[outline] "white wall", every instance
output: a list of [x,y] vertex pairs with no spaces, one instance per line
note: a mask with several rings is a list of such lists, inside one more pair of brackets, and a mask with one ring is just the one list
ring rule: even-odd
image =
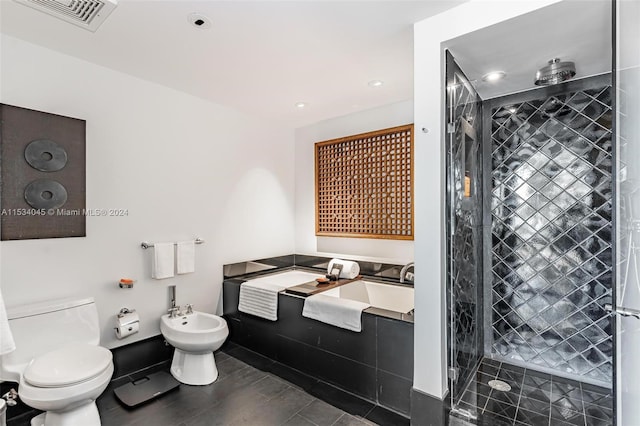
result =
[[[159,316],[167,310],[169,284],[177,284],[178,303],[193,303],[197,309],[214,313],[219,308],[223,264],[256,258],[287,254],[294,251],[293,131],[276,128],[270,123],[191,96],[9,37],[1,36],[1,103],[85,119],[87,123],[87,208],[128,208],[127,217],[87,217],[87,237],[2,242],[1,276],[2,291],[7,306],[61,297],[90,295],[96,298],[102,329],[102,343],[109,348],[159,334]],[[196,273],[165,280],[151,280],[150,275],[150,250],[141,250],[140,242],[188,240],[198,236],[207,242],[196,247]],[[113,316],[124,306],[137,309],[141,317],[140,333],[125,340],[116,340],[112,328]],[[117,283],[122,276],[138,280],[132,290],[119,289]]]
[[314,143],[322,141],[413,123],[413,102],[409,100],[355,113],[324,121],[295,130],[295,233],[296,253],[305,254],[318,254],[326,256],[343,256],[356,259],[370,259],[403,264],[413,260],[414,241],[384,240],[357,238],[319,237],[315,236],[315,170]]
[[441,124],[444,120],[444,62],[443,47],[446,41],[557,2],[557,0],[543,0],[533,1],[515,0],[504,1],[472,0],[434,17],[416,23],[414,27],[414,121],[416,129],[427,128],[429,133],[416,132],[415,173],[416,211],[415,268],[418,281],[415,288],[414,363],[414,388],[441,399],[447,390],[446,371],[445,271],[444,208],[444,137]]

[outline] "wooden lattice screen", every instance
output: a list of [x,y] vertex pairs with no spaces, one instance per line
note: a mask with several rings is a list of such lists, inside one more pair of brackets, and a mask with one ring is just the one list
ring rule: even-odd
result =
[[413,124],[401,126],[322,142],[315,143],[316,203],[316,235],[322,236],[359,237],[368,238],[413,240],[414,230],[413,169]]

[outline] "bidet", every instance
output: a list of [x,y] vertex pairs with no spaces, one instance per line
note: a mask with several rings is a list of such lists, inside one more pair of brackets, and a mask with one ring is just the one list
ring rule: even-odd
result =
[[167,342],[175,347],[171,370],[171,374],[182,383],[190,385],[207,385],[213,383],[218,378],[218,373],[213,352],[220,348],[228,336],[229,332],[226,321],[221,317],[211,314],[198,311],[193,312],[171,318],[170,314],[162,315],[160,329]]

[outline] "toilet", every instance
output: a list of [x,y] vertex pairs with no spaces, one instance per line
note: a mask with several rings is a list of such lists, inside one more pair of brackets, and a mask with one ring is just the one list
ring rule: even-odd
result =
[[93,298],[66,299],[7,308],[7,315],[16,346],[16,350],[0,357],[0,381],[17,381],[19,397],[25,404],[44,412],[31,420],[31,426],[100,426],[101,422],[95,401],[109,384],[114,370],[111,351],[99,345],[100,333],[97,309]]

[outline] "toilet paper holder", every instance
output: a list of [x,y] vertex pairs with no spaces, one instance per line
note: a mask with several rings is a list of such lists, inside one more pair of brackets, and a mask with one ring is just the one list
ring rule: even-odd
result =
[[115,332],[118,339],[122,339],[130,335],[138,332],[139,326],[139,316],[135,309],[122,308],[117,315],[116,322],[116,327],[114,327]]
[[117,316],[117,326],[123,326],[128,325],[132,323],[139,322],[139,316],[135,309],[130,309],[125,307],[121,309]]

